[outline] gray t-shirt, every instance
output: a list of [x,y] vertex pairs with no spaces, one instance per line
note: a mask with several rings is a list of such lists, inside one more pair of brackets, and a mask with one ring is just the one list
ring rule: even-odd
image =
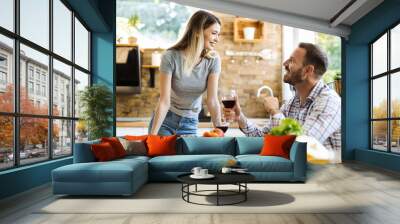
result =
[[184,74],[183,68],[184,62],[184,57],[182,52],[177,50],[173,50],[169,49],[163,54],[160,67],[161,72],[167,75],[172,75],[171,92],[171,100],[170,111],[171,111],[181,116],[191,118],[197,118],[202,106],[202,95],[207,88],[208,75],[212,73],[219,75],[221,70],[221,64],[219,56],[211,59],[204,58],[195,66],[190,74]]

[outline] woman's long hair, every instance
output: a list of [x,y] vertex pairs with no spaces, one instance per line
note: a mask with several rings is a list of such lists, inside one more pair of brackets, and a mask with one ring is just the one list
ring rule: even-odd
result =
[[186,29],[182,38],[173,46],[168,49],[181,50],[184,52],[184,72],[189,73],[197,63],[197,59],[205,55],[204,48],[204,30],[217,23],[221,26],[221,21],[214,15],[206,11],[200,10],[193,14],[189,20]]

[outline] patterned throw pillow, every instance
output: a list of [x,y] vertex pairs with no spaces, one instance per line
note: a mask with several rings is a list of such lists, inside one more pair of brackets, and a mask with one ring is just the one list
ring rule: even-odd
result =
[[144,141],[140,140],[127,140],[123,138],[119,138],[120,141],[122,145],[125,150],[127,155],[131,155],[146,156],[147,154],[147,149]]

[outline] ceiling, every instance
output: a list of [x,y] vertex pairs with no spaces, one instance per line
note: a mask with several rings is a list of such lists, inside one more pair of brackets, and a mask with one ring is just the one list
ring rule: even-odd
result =
[[200,8],[256,19],[300,28],[320,32],[346,37],[351,33],[351,26],[363,16],[384,1],[382,0],[201,0],[170,0],[178,3]]

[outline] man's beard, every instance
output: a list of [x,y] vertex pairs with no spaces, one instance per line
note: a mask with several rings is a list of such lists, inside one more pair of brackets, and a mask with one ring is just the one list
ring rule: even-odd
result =
[[303,69],[299,69],[293,72],[289,72],[291,71],[286,70],[287,72],[284,76],[284,77],[283,81],[293,86],[297,84],[301,83],[306,79],[303,77],[302,70]]

